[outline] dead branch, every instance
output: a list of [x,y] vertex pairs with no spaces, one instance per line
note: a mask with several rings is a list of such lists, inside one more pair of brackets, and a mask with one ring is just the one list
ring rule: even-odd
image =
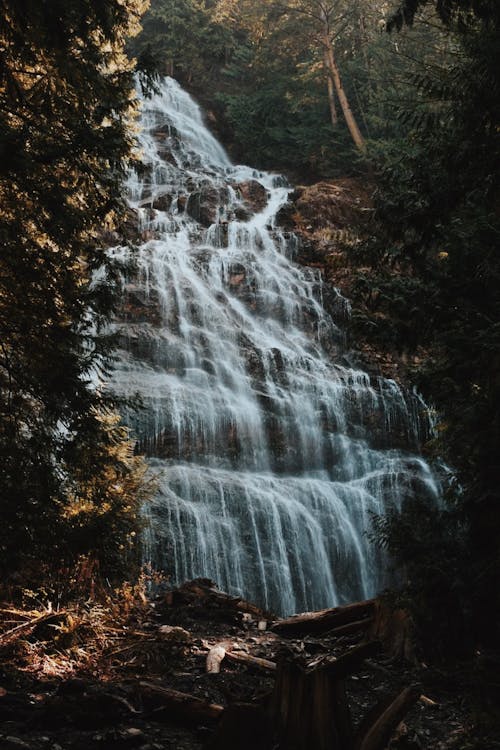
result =
[[23,636],[29,635],[38,625],[50,619],[65,617],[66,612],[62,611],[57,612],[51,611],[38,616],[26,622],[22,623],[0,635],[0,647],[5,647]]

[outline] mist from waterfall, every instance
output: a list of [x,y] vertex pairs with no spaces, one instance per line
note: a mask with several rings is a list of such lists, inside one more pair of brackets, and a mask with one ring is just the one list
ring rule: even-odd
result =
[[137,213],[142,244],[137,252],[115,247],[114,255],[133,260],[135,269],[124,281],[123,313],[116,323],[122,345],[112,384],[116,391],[129,397],[139,393],[144,407],[129,417],[141,451],[145,452],[158,482],[158,494],[147,510],[145,556],[179,582],[198,576],[211,577],[221,588],[253,600],[281,614],[320,608],[375,595],[387,580],[386,566],[379,550],[368,540],[371,516],[400,506],[416,492],[434,502],[439,489],[426,462],[417,453],[429,427],[426,410],[420,399],[389,379],[374,378],[349,366],[345,357],[343,329],[350,309],[342,295],[330,293],[326,312],[320,272],[294,264],[298,238],[278,228],[277,216],[292,190],[281,176],[232,165],[226,152],[205,127],[199,107],[173,79],[164,79],[157,94],[143,102],[139,140],[144,171],[131,174],[128,185],[130,204]]

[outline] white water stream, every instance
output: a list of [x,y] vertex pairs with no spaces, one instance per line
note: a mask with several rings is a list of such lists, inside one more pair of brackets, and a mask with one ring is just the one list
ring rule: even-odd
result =
[[[275,227],[275,217],[291,192],[282,177],[231,164],[224,150],[205,127],[198,105],[172,79],[166,79],[155,96],[143,103],[140,140],[145,173],[129,177],[130,204],[139,214],[143,243],[137,255],[137,274],[125,284],[122,320],[118,321],[123,348],[114,377],[114,388],[127,397],[139,393],[145,408],[131,417],[133,429],[159,480],[159,494],[148,509],[147,556],[179,582],[198,576],[211,577],[221,587],[282,613],[319,608],[371,596],[383,586],[386,576],[380,554],[367,538],[371,515],[400,505],[413,492],[436,498],[439,491],[427,465],[417,454],[419,442],[427,427],[427,416],[418,398],[403,391],[393,380],[375,379],[346,365],[342,352],[342,325],[349,307],[339,294],[324,312],[319,273],[292,263],[298,240]],[[114,249],[116,255],[129,256],[127,249]]]

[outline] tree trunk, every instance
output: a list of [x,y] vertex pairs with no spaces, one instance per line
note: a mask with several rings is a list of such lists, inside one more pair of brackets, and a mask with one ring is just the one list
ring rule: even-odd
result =
[[[275,739],[281,747],[291,750],[349,750],[348,745],[344,743],[342,735],[348,714],[348,706],[342,703],[345,698],[336,681],[330,678],[325,670],[320,669],[309,672],[293,660],[285,660],[278,665],[277,679],[271,702],[271,714],[275,731]],[[342,716],[341,727],[337,722],[339,712]],[[353,730],[349,727],[349,733]]]
[[338,117],[335,100],[335,96],[334,83],[330,73],[328,61],[328,56],[325,50],[324,57],[324,62],[327,81],[329,106],[330,110],[331,123],[334,128],[336,128],[338,124]]
[[325,36],[323,42],[326,62],[327,60],[328,69],[335,85],[336,92],[340,103],[345,120],[352,138],[357,148],[364,154],[366,148],[365,141],[360,131],[346,95],[342,85],[340,73],[336,63],[334,52],[333,45],[329,37]]

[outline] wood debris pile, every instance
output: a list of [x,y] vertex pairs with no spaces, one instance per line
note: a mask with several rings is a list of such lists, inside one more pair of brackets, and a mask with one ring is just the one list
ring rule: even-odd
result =
[[[425,747],[411,723],[419,726],[441,709],[439,703],[416,686],[414,667],[394,670],[388,663],[388,617],[376,600],[280,619],[244,600],[219,591],[211,581],[198,579],[165,594],[120,608],[89,604],[58,611],[24,611],[6,607],[0,613],[0,656],[5,666],[0,684],[0,717],[6,730],[0,728],[0,747],[63,750],[137,747],[143,750],[191,750],[195,748],[271,750],[382,750],[388,746],[413,750]],[[410,721],[402,724],[409,711]]]

